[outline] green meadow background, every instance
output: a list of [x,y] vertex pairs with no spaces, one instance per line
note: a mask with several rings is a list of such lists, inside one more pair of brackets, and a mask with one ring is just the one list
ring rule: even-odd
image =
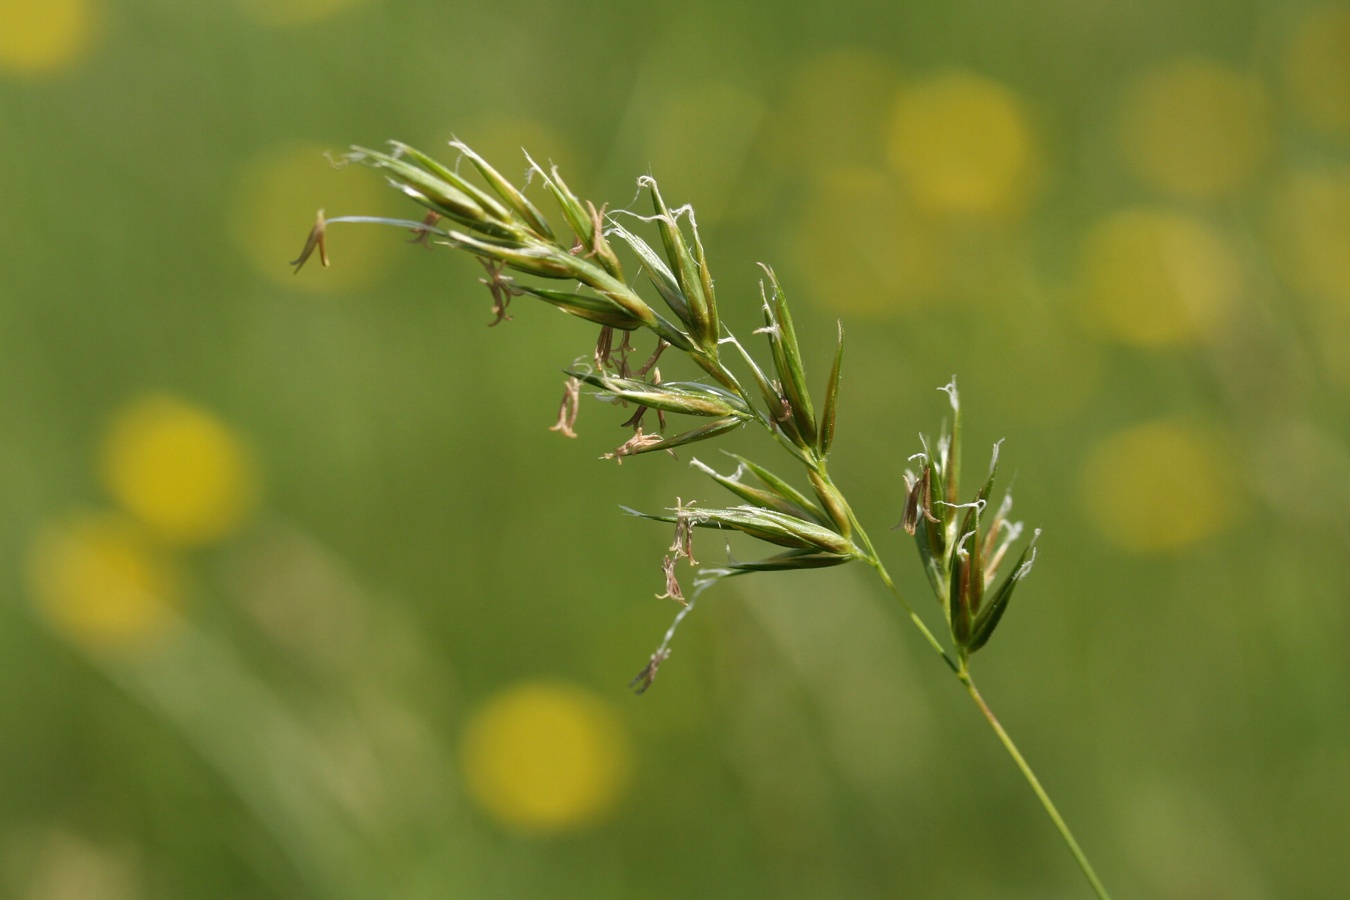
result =
[[[605,463],[626,413],[586,401],[572,441],[551,431],[566,364],[591,352],[593,328],[522,297],[496,329],[473,261],[409,245],[391,228],[334,226],[331,268],[290,269],[316,213],[418,216],[376,173],[324,157],[395,138],[455,160],[445,141],[458,135],[514,178],[526,175],[522,146],[595,203],[645,212],[634,179],[651,172],[671,202],[695,204],[726,320],[748,332],[758,316],[757,260],[773,264],[791,298],[814,377],[823,382],[839,317],[848,348],[833,469],[921,612],[938,621],[913,549],[899,531],[905,462],[947,411],[938,387],[958,374],[971,472],[1000,437],[1020,519],[1044,529],[1035,570],[974,669],[988,698],[1037,768],[1115,897],[1238,900],[1338,897],[1350,882],[1350,415],[1350,4],[1293,2],[954,0],[641,4],[379,0],[0,0],[0,896],[18,900],[478,898],[1079,898],[1089,890],[1034,798],[959,688],[865,570],[740,578],[705,593],[649,693],[627,690],[678,608],[658,595],[669,529],[620,512],[728,500],[686,463],[692,455],[730,471],[718,449]],[[773,464],[773,448],[749,432],[724,444]],[[695,552],[714,563],[725,549],[706,537]]]

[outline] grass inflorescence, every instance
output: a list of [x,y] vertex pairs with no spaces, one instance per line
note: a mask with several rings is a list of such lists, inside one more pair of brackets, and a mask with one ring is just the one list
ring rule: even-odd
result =
[[[653,212],[630,218],[655,225],[657,247],[590,202],[579,199],[557,171],[529,160],[530,171],[560,210],[567,228],[556,230],[524,192],[465,144],[454,140],[460,163],[450,167],[405,144],[393,143],[391,153],[355,147],[344,158],[382,171],[389,183],[425,210],[420,220],[351,216],[327,219],[321,213],[295,265],[298,270],[316,250],[327,266],[326,228],[338,222],[373,222],[410,229],[417,242],[463,250],[481,261],[492,302],[493,326],[508,320],[514,298],[533,297],[600,328],[594,350],[569,369],[555,430],[574,438],[581,392],[589,387],[601,398],[631,408],[631,436],[605,456],[616,460],[708,441],[750,425],[768,432],[807,489],[747,458],[732,456],[737,468],[727,475],[696,459],[691,464],[736,499],[722,508],[681,501],[668,512],[633,514],[674,525],[675,538],[662,563],[667,598],[682,604],[675,621],[632,684],[639,693],[651,686],[677,628],[703,589],[725,578],[758,572],[821,568],[857,563],[873,568],[925,638],[966,689],[1038,797],[1099,897],[1107,893],[1041,784],[983,698],[971,677],[970,660],[992,637],[1034,560],[1036,536],[1021,545],[1022,525],[1010,520],[1011,494],[991,506],[1000,446],[995,445],[987,476],[968,500],[960,495],[961,409],[955,381],[944,387],[953,413],[934,442],[923,437],[909,473],[900,528],[912,536],[945,621],[946,641],[939,639],[896,586],[863,525],[829,474],[828,459],[834,439],[845,344],[841,323],[825,388],[814,402],[787,297],[772,269],[765,266],[759,297],[763,324],[745,341],[732,332],[719,314],[715,285],[692,207],[669,208],[654,177],[638,179]],[[696,527],[742,533],[768,546],[762,558],[698,567],[688,598],[675,570],[681,558],[694,567],[693,531]],[[665,352],[684,354],[706,377],[698,381],[663,381],[658,364]],[[631,337],[644,331],[655,337],[651,353],[638,363]],[[616,247],[635,261],[637,278],[628,277]]]

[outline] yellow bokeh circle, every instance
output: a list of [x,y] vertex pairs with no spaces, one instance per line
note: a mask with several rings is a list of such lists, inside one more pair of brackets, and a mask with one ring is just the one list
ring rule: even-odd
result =
[[1272,226],[1277,260],[1285,277],[1298,289],[1310,295],[1341,305],[1350,301],[1350,166],[1323,171],[1297,173],[1278,189],[1273,203]]
[[426,211],[409,199],[400,201],[377,174],[360,165],[334,167],[329,149],[316,144],[290,144],[261,155],[242,167],[237,176],[228,226],[234,244],[257,273],[287,287],[323,291],[368,287],[391,252],[401,246],[399,231],[390,227],[365,224],[336,224],[329,229],[327,239],[332,268],[323,269],[317,253],[298,274],[287,262],[298,256],[315,221],[316,210],[324,209],[329,218],[345,215],[379,215],[418,220]]
[[1165,210],[1144,208],[1121,211],[1096,224],[1087,235],[1081,258],[1079,298],[1086,323],[1122,342],[1146,346],[1186,343],[1202,339],[1224,319],[1244,288],[1240,260],[1218,231],[1197,218]]
[[23,75],[38,75],[68,69],[85,55],[91,42],[95,28],[96,11],[89,0],[0,0],[0,73],[8,72]]
[[614,809],[629,781],[631,752],[627,735],[615,712],[602,700],[579,687],[553,682],[525,682],[495,696],[473,714],[465,728],[461,758],[463,778],[471,795],[488,814],[507,827],[530,832],[555,832],[584,826],[601,820]]
[[1350,132],[1350,6],[1338,5],[1325,7],[1312,13],[1302,20],[1289,41],[1284,61],[1285,81],[1290,101],[1301,118],[1312,126],[1333,134],[1343,135]]
[[1036,185],[1037,153],[1032,126],[1020,97],[1006,86],[973,73],[953,72],[919,82],[902,91],[895,107],[888,143],[890,161],[918,203],[935,211],[964,215],[997,216],[1020,211]]
[[1237,494],[1238,484],[1230,453],[1210,432],[1195,425],[1177,421],[1157,421],[1139,425],[1111,435],[1090,449],[1079,475],[1079,497],[1085,514],[1107,540],[1124,549],[1141,554],[1180,549],[1221,531],[1233,523],[1240,505]]
[[89,514],[49,526],[39,534],[29,550],[28,571],[30,587],[40,613],[56,631],[89,650],[118,653],[141,649],[167,632],[177,620],[180,591],[179,579],[172,565],[138,524],[122,516]]
[[277,27],[303,26],[317,23],[359,4],[365,0],[237,0],[244,13],[262,24]]
[[1126,93],[1117,124],[1118,138],[1125,161],[1139,178],[1151,187],[1186,198],[1213,199],[1230,195],[1247,184],[1267,154],[1271,140],[1270,105],[1265,89],[1256,80],[1209,60],[1186,59],[1155,68],[1142,74]]
[[100,472],[106,488],[119,503],[167,543],[192,546],[221,538],[236,529],[256,504],[257,484],[249,452],[242,442],[218,417],[166,394],[144,397],[119,412],[110,424],[100,450]]

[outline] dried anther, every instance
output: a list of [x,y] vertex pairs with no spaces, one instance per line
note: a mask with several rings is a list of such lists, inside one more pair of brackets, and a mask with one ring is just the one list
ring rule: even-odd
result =
[[502,274],[504,264],[478,256],[479,261],[488,273],[488,277],[479,279],[480,283],[487,286],[493,298],[493,312],[496,318],[488,324],[490,328],[512,318],[506,311],[512,297],[522,295],[521,291],[515,287],[513,279]]
[[688,606],[675,573],[675,567],[679,556],[668,556],[663,559],[662,568],[666,584],[666,592],[657,596],[657,599],[672,599],[684,606]]
[[648,663],[629,684],[630,688],[634,689],[637,694],[641,695],[650,687],[656,676],[658,668],[670,656],[670,650],[662,649],[653,654]]
[[[644,376],[653,369],[664,351],[670,344],[664,340],[658,337],[655,349],[652,355],[638,369],[635,374],[639,376]],[[656,380],[659,384],[659,373]]]
[[606,325],[601,327],[597,340],[594,352],[594,361],[596,369],[602,372],[611,367],[612,345],[614,330],[612,326]]
[[433,232],[432,228],[442,217],[437,213],[433,211],[427,213],[422,222],[423,227],[410,229],[415,235],[408,243],[419,244],[425,247],[429,250],[433,249],[429,239]]
[[932,472],[931,467],[925,465],[920,476],[916,480],[910,473],[906,473],[907,495],[903,517],[899,527],[903,527],[907,534],[914,535],[918,527],[920,515],[932,524],[940,524],[938,519],[931,514],[932,504],[931,484]]
[[664,442],[664,438],[658,434],[645,434],[639,426],[631,438],[612,452],[604,455],[604,459],[614,459],[621,463],[623,457],[639,453]]
[[627,331],[623,331],[619,345],[614,347],[613,340],[615,328],[607,325],[602,327],[597,339],[594,355],[595,366],[600,371],[612,371],[624,378],[628,377],[632,374],[628,364],[628,354],[635,349],[630,342],[631,334]]
[[574,427],[578,415],[581,381],[574,376],[568,378],[565,384],[564,394],[560,403],[558,421],[548,430],[559,432],[565,437],[577,438]]
[[321,263],[325,268],[330,265],[326,247],[326,231],[327,223],[324,216],[324,212],[321,208],[316,215],[316,221],[299,256],[288,264],[294,265],[297,274],[317,248],[320,255]]
[[[639,429],[643,419],[650,406],[640,405],[638,409],[629,419],[622,423],[620,427]],[[664,409],[656,408],[658,423],[658,431],[664,433],[667,426]],[[661,382],[660,370],[656,369],[653,373],[652,380],[648,383],[654,386],[659,386]],[[619,402],[624,403],[623,398],[618,398]],[[645,374],[644,371],[637,374]]]
[[631,343],[631,332],[623,331],[619,346],[614,351],[618,356],[618,361],[615,370],[620,377],[626,378],[632,375],[628,362],[629,354],[636,349]]
[[692,554],[692,532],[694,515],[691,508],[683,505],[681,498],[677,498],[674,541],[668,551],[674,553],[676,558],[683,556],[691,565],[698,565],[697,561]]
[[637,410],[629,419],[622,423],[620,427],[626,428],[631,427],[635,429],[640,429],[641,423],[649,407],[644,406],[640,406]]

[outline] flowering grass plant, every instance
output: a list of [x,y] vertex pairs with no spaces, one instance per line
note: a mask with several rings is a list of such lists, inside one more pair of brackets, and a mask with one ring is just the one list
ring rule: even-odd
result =
[[[669,208],[653,177],[638,179],[652,206],[650,216],[628,213],[622,221],[655,225],[657,246],[570,189],[557,170],[529,161],[531,179],[537,177],[560,210],[567,230],[557,232],[526,195],[465,144],[454,141],[461,163],[450,167],[405,144],[393,143],[391,153],[355,147],[344,159],[373,167],[426,212],[420,219],[320,215],[295,266],[299,269],[316,251],[327,266],[326,228],[341,222],[379,223],[410,229],[416,242],[462,250],[479,259],[492,300],[493,326],[509,319],[514,298],[533,297],[600,328],[594,350],[569,369],[555,430],[572,438],[583,389],[630,410],[631,437],[606,455],[616,461],[708,441],[746,426],[766,431],[804,486],[740,455],[728,475],[696,459],[691,463],[734,498],[723,507],[679,502],[668,512],[632,514],[672,524],[676,535],[662,564],[667,597],[682,605],[660,645],[632,683],[639,694],[648,688],[668,655],[674,633],[703,590],[722,579],[758,572],[821,568],[856,563],[873,568],[925,639],[968,693],[1030,785],[1099,898],[1109,896],[1044,788],[978,690],[971,674],[971,659],[994,635],[1018,586],[1032,570],[1037,532],[1017,551],[1023,527],[1010,519],[1011,494],[993,501],[999,446],[974,496],[961,494],[961,406],[954,381],[945,387],[953,414],[934,441],[924,437],[908,471],[901,528],[912,536],[945,622],[941,640],[896,586],[866,530],[829,474],[828,460],[835,433],[844,346],[842,324],[835,337],[836,351],[822,394],[810,391],[794,322],[782,286],[767,265],[759,288],[763,325],[742,341],[721,319],[712,275],[692,207]],[[697,567],[692,534],[699,528],[743,533],[768,546],[762,558]],[[685,355],[705,376],[697,381],[663,381],[658,364],[667,351]],[[655,339],[650,354],[638,363],[632,336],[646,332]],[[681,559],[696,569],[688,599],[676,571]],[[626,275],[619,250],[636,263],[636,279]]]

